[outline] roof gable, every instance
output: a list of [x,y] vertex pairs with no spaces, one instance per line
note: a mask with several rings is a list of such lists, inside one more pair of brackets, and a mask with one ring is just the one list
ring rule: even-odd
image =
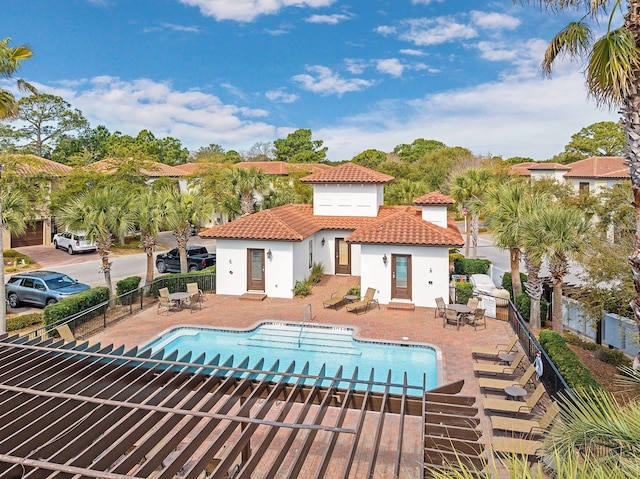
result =
[[[26,176],[45,175],[52,177],[60,177],[65,176],[71,172],[72,168],[66,165],[44,158],[30,154],[13,154],[8,156],[12,159],[13,168],[17,174]],[[10,165],[6,165],[9,169]]]
[[384,184],[392,181],[394,177],[349,162],[340,165],[323,172],[316,173],[299,180],[304,183],[340,183],[342,184],[349,183],[353,184],[358,183],[369,183],[373,184],[380,183]]
[[439,192],[434,191],[426,194],[419,197],[414,200],[414,205],[419,206],[444,205],[451,205],[455,204],[455,200],[452,198]]
[[564,175],[567,178],[630,178],[629,167],[625,164],[626,160],[624,157],[591,157],[586,159],[575,162],[568,165],[572,169]]
[[[181,177],[188,176],[189,173],[186,172],[173,166],[153,161],[146,160],[139,162],[146,167],[139,167],[139,174],[152,178],[159,177]],[[106,174],[112,174],[117,170],[118,160],[111,158],[107,158],[86,166],[85,168]]]

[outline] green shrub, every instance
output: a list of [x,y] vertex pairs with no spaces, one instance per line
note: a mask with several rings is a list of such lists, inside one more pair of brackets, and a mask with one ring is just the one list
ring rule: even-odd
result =
[[306,280],[302,281],[297,281],[292,291],[293,291],[295,296],[304,297],[305,297],[311,293],[311,284],[309,280]]
[[186,284],[194,282],[198,284],[199,289],[203,291],[209,291],[213,289],[208,277],[215,273],[216,266],[214,265],[195,272],[165,274],[157,277],[153,282],[148,293],[156,297],[159,296],[158,290],[166,286],[170,292],[182,291],[186,291]]
[[309,279],[312,283],[319,283],[321,280],[324,274],[324,266],[320,263],[314,263],[312,267]]
[[491,261],[483,259],[458,258],[454,260],[454,266],[455,274],[463,274],[469,276],[473,274],[487,274]]
[[41,324],[43,320],[43,313],[30,313],[22,315],[6,319],[6,327],[8,332],[15,331],[34,325]]
[[361,290],[359,286],[352,287],[348,292],[349,295],[354,295],[358,297],[359,299],[361,296]]
[[454,262],[458,259],[461,259],[465,257],[464,254],[457,252],[453,253],[450,253],[449,256],[449,263],[456,263]]
[[[511,272],[504,272],[502,279],[502,288],[508,290],[512,298],[513,297],[512,278]],[[523,273],[520,273],[520,278],[522,285],[526,283],[528,279],[527,275]],[[524,290],[524,285],[522,289]]]
[[466,304],[469,299],[473,296],[473,285],[469,282],[457,282],[453,283],[456,289],[456,303],[461,304]]
[[600,384],[594,378],[591,373],[581,361],[577,355],[567,346],[566,342],[562,336],[556,332],[551,330],[542,330],[540,333],[540,342],[543,348],[546,352],[558,371],[572,389],[601,388]]
[[13,264],[33,264],[34,262],[30,257],[13,249],[10,249],[3,252],[3,257],[6,259],[10,259]]
[[[54,325],[67,318],[79,312],[84,311],[109,300],[109,289],[106,287],[96,287],[69,297],[62,300],[57,303],[47,306],[43,311],[43,321],[46,326]],[[97,310],[95,316],[102,314],[102,310]]]
[[569,332],[564,332],[563,336],[567,343],[574,345],[586,350],[595,351],[596,358],[603,362],[612,364],[618,367],[623,366],[632,366],[632,361],[626,355],[625,353],[619,350],[606,348],[591,341],[584,340],[577,335]]
[[119,281],[116,284],[116,296],[119,297],[120,304],[125,304],[129,305],[136,301],[138,296],[138,291],[139,285],[141,281],[141,277],[137,276],[132,276]]
[[[531,302],[530,298],[527,293],[522,293],[515,298],[515,305],[523,319],[527,322],[531,321],[530,320],[530,308]],[[541,326],[545,325],[549,307],[549,303],[543,296],[540,300],[540,320]]]

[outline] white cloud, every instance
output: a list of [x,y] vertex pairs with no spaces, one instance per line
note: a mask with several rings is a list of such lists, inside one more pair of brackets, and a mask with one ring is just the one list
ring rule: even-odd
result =
[[412,4],[416,5],[417,4],[421,4],[428,5],[433,2],[439,2],[441,3],[445,0],[412,0]]
[[360,91],[373,85],[372,81],[357,78],[351,79],[345,79],[334,73],[329,68],[319,65],[315,65],[305,68],[310,74],[302,74],[296,75],[291,79],[299,84],[303,89],[323,95],[336,95],[340,96],[348,92],[355,92]]
[[346,70],[355,75],[362,74],[369,65],[367,61],[360,59],[345,59],[344,61]]
[[392,35],[396,33],[397,31],[395,27],[389,26],[378,26],[374,31],[384,36]]
[[512,30],[516,29],[522,23],[519,19],[510,15],[493,12],[490,13],[477,11],[471,11],[471,21],[477,26],[484,29],[497,30],[497,29]]
[[174,89],[170,83],[162,83],[147,79],[125,81],[115,77],[102,76],[86,80],[82,84],[72,83],[56,88],[36,84],[39,90],[61,96],[76,108],[81,110],[92,126],[103,125],[112,130],[135,136],[140,130],[149,129],[158,137],[171,136],[180,139],[187,147],[194,148],[214,142],[229,148],[239,148],[253,144],[256,138],[272,138],[277,130],[274,126],[250,118],[268,116],[268,111],[223,103],[217,96],[198,91],[179,91]]
[[515,48],[510,44],[481,41],[483,42],[478,42],[476,46],[481,53],[481,57],[490,61],[507,61],[516,59],[518,55],[518,49]]
[[312,15],[305,20],[310,23],[323,24],[329,24],[334,25],[339,23],[343,21],[349,20],[352,18],[350,16],[342,14],[334,14],[330,15]]
[[473,27],[459,23],[453,17],[438,17],[436,18],[424,18],[408,20],[402,23],[409,29],[399,34],[399,39],[411,42],[417,45],[436,45],[457,40],[464,40],[476,37],[477,33]]
[[388,74],[395,77],[400,77],[403,72],[405,67],[401,64],[399,60],[395,58],[389,59],[381,59],[376,61],[376,67],[377,71]]
[[189,6],[197,7],[203,15],[213,17],[217,20],[232,20],[242,22],[249,22],[261,15],[272,15],[278,13],[282,8],[291,7],[304,7],[313,8],[328,7],[337,0],[178,0],[182,3]]
[[399,53],[412,56],[424,56],[427,54],[421,50],[413,49],[401,49]]
[[265,97],[270,100],[275,102],[286,103],[292,103],[296,102],[300,97],[296,94],[288,93],[281,89],[277,90],[273,90],[265,92]]

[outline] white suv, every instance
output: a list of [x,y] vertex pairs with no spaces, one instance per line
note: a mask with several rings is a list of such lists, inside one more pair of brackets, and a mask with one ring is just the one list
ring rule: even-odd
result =
[[85,239],[84,233],[80,232],[77,233],[69,232],[54,234],[53,243],[56,249],[60,248],[66,250],[71,255],[81,252],[96,252],[96,244]]

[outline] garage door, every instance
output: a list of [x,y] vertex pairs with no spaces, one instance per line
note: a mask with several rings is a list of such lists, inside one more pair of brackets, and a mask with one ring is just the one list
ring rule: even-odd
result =
[[42,245],[44,244],[43,237],[43,221],[38,221],[33,223],[29,223],[25,232],[21,235],[12,235],[11,244],[12,248],[23,246]]

